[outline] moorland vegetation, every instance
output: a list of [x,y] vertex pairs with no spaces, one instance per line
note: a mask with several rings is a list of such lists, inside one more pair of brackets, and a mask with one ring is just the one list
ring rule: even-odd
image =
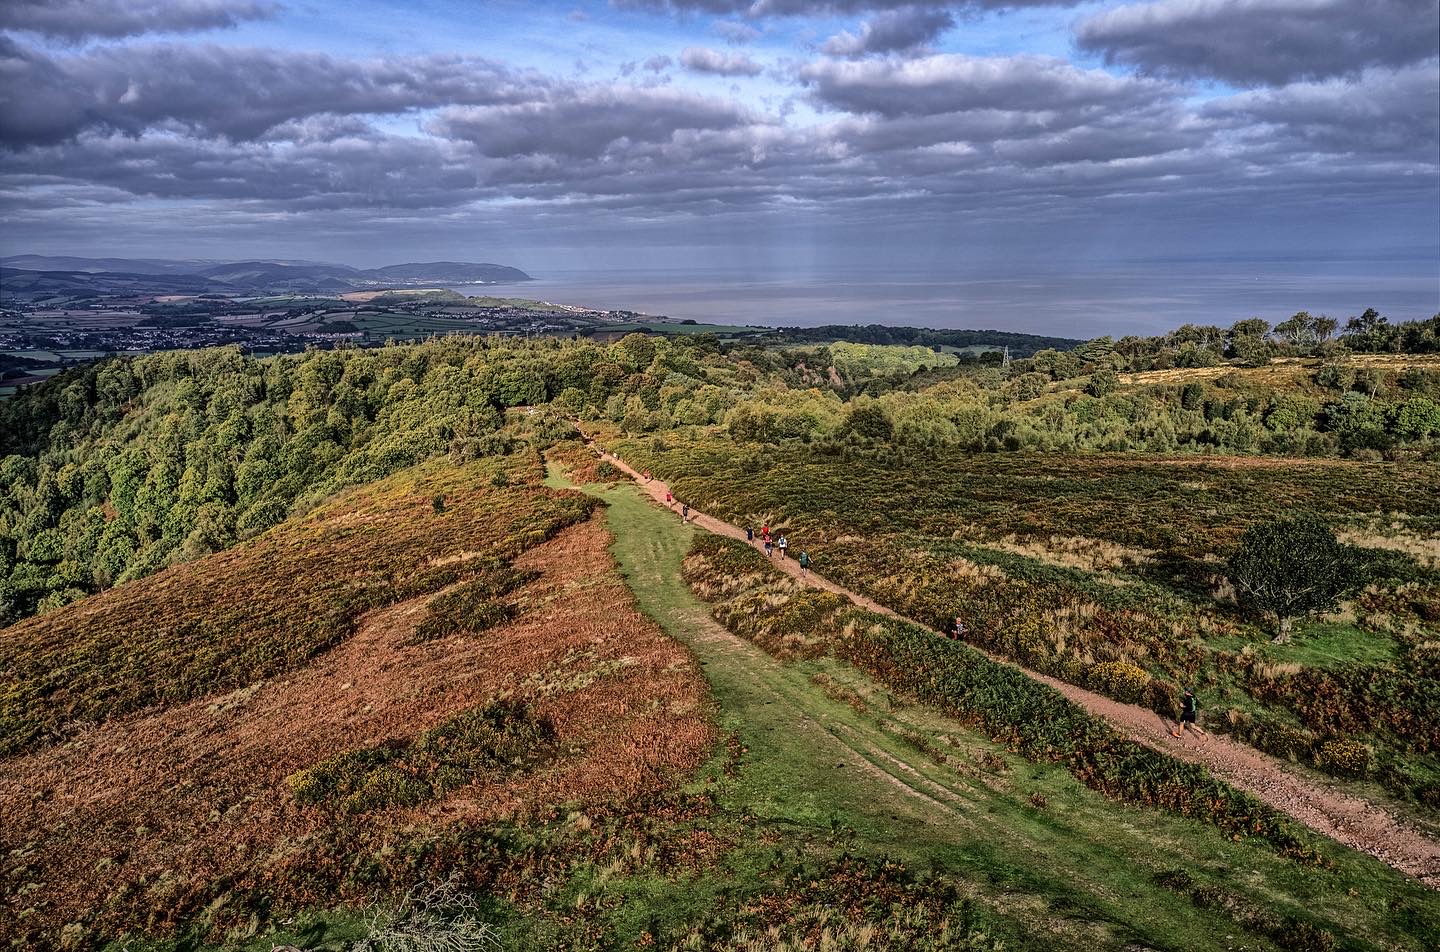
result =
[[[784,344],[633,334],[614,342],[453,337],[412,345],[249,358],[232,348],[112,358],[67,371],[0,404],[0,625],[0,784],[24,808],[6,812],[4,901],[25,942],[68,931],[74,949],[139,930],[163,943],[242,942],[303,909],[318,917],[313,947],[345,948],[347,904],[426,888],[457,870],[511,945],[787,948],[821,941],[894,948],[1095,947],[1242,930],[1256,948],[1423,948],[1434,939],[1431,894],[1368,859],[1322,841],[1233,788],[1129,740],[984,652],[1172,717],[1183,687],[1195,687],[1212,727],[1398,808],[1423,829],[1440,829],[1440,369],[1434,320],[1393,326],[1368,313],[1342,328],[1309,315],[1051,350],[1007,362],[925,342]],[[618,475],[576,442],[572,420],[701,509],[740,525],[766,522],[812,555],[816,570],[921,624],[902,624],[776,580],[753,550],[697,538],[685,576],[727,628],[781,660],[758,695],[756,660],[690,642],[708,668],[714,711],[688,656],[628,604],[626,584],[675,638],[699,623],[673,578],[691,531],[603,489],[626,582],[606,557],[594,497],[542,484],[542,453],[585,483]],[[826,753],[778,718],[780,701],[868,739],[862,757],[929,777],[886,817],[962,799],[1010,825],[1013,849],[992,829],[936,844],[893,832]],[[122,846],[96,860],[61,816],[92,771],[138,804],[150,797],[174,815],[99,823]],[[276,728],[275,685],[311,706],[288,744],[234,745],[238,762],[172,745],[191,721],[223,739],[231,717],[254,717],[249,736]],[[1297,601],[1260,582],[1279,556],[1300,552],[1328,580],[1322,597]],[[368,657],[395,698],[345,701]],[[1095,878],[1094,890],[1069,885],[1068,848]],[[1154,867],[1142,857],[1171,849],[1185,865]],[[234,842],[230,816],[266,831]],[[97,876],[108,884],[100,906],[82,911]],[[968,643],[936,637],[959,616]],[[197,787],[167,782],[183,766]]]

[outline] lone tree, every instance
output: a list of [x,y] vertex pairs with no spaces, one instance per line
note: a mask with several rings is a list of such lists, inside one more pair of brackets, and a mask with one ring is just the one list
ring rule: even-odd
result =
[[1336,609],[1340,598],[1353,588],[1359,573],[1353,547],[1340,543],[1331,529],[1318,518],[1309,515],[1254,525],[1243,534],[1239,548],[1229,562],[1230,576],[1244,604],[1275,620],[1275,643],[1289,641],[1293,618]]

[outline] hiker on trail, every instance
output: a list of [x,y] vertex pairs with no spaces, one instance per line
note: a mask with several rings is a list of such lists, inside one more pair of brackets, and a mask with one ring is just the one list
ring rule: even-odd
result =
[[747,525],[746,532],[746,539],[747,543],[753,544],[754,540],[754,531],[753,527]]
[[778,542],[778,546],[781,559],[785,558],[788,545],[788,541],[785,535],[782,534],[779,538]]
[[768,541],[770,537],[770,529],[767,523],[762,525],[761,531],[763,539]]
[[651,481],[651,474],[649,470],[645,470],[643,474],[644,481],[647,483]]
[[963,639],[967,633],[967,629],[960,616],[954,617],[954,626],[949,636],[953,639]]
[[802,576],[807,575],[811,562],[808,552],[801,550],[798,561]]
[[766,536],[763,541],[765,553],[768,557],[772,557],[773,547],[772,542],[768,536]]
[[673,505],[673,496],[671,491],[667,490],[665,500],[668,507]]
[[1188,728],[1205,737],[1207,733],[1198,727],[1198,703],[1191,689],[1187,688],[1182,699],[1182,711],[1178,729],[1171,732],[1173,737],[1181,737],[1184,730]]
[[689,510],[690,508],[688,504],[682,504],[682,521],[688,523],[689,519]]

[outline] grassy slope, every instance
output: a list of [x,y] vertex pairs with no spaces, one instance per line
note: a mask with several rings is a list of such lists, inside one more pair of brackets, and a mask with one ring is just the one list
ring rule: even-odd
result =
[[[642,607],[701,657],[722,713],[722,727],[735,731],[750,753],[725,799],[734,809],[751,811],[782,828],[849,828],[857,846],[978,883],[983,899],[1055,945],[1141,941],[1157,948],[1224,948],[1240,928],[1220,913],[1203,911],[1154,883],[1154,873],[1182,867],[1200,883],[1233,888],[1272,912],[1298,916],[1347,934],[1357,948],[1421,948],[1413,918],[1437,912],[1432,896],[1371,860],[1348,856],[1342,877],[1301,869],[1258,846],[1235,844],[1203,825],[1117,806],[1084,789],[1062,770],[1027,763],[923,709],[902,708],[860,676],[829,661],[783,666],[758,652],[696,635],[711,623],[708,612],[679,577],[691,532],[626,485],[601,491],[617,541],[614,551]],[[895,781],[846,768],[795,721],[797,712],[824,726]],[[1000,774],[939,767],[899,735],[902,730],[925,738],[968,761],[1006,764]],[[823,673],[844,693],[873,698],[863,713],[826,695],[810,678]],[[937,820],[938,808],[900,790],[911,783],[955,808],[950,816]],[[1042,810],[1030,804],[1033,792],[1049,800]]]

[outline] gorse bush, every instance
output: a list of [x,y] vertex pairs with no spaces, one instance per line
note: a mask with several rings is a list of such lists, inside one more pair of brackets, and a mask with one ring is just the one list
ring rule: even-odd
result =
[[1358,741],[1337,739],[1322,742],[1315,751],[1315,758],[1318,765],[1335,772],[1358,777],[1367,777],[1374,768],[1374,752],[1366,745]]
[[553,755],[554,728],[546,721],[533,717],[525,703],[506,698],[471,709],[419,735],[412,743],[383,745],[340,754],[286,778],[299,803],[330,806],[339,811],[352,813],[392,807],[416,805],[497,772],[508,773],[533,769]]
[[1093,687],[1111,697],[1130,703],[1141,703],[1149,700],[1149,688],[1151,677],[1144,669],[1128,662],[1112,661],[1095,664],[1087,672],[1088,679]]

